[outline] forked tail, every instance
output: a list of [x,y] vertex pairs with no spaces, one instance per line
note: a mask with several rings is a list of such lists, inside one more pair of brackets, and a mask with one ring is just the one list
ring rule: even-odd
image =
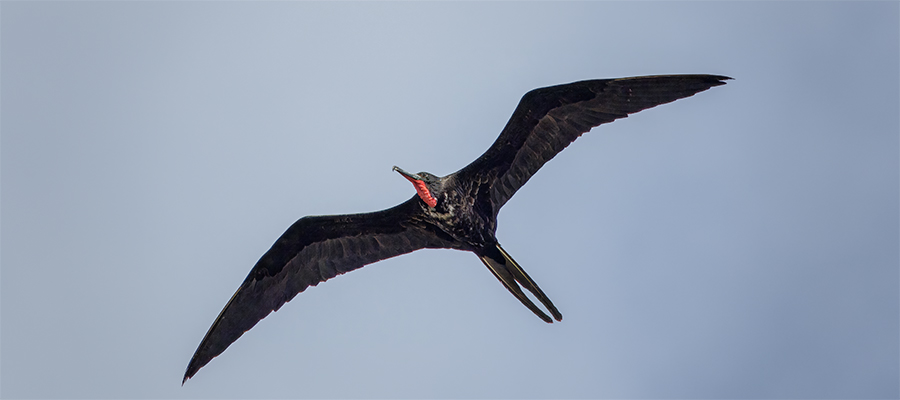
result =
[[552,319],[548,316],[529,299],[521,289],[520,286],[530,291],[550,312],[557,321],[562,321],[562,315],[538,286],[498,243],[494,246],[485,247],[483,254],[479,255],[480,259],[505,287],[531,311],[547,323],[553,323]]

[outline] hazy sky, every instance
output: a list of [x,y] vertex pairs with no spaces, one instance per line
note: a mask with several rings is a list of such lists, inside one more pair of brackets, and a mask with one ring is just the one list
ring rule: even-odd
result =
[[[900,394],[900,133],[900,5],[896,2],[374,2],[1,2],[0,7],[1,244],[0,397],[187,398],[271,397],[352,398],[897,398]],[[289,225],[304,215],[361,212],[387,208],[413,196],[413,187],[390,167],[448,175],[475,159],[494,141],[523,93],[533,88],[586,79],[669,73],[713,73],[735,77],[727,85],[596,128],[547,164],[501,211],[497,237],[563,312],[563,322],[546,325],[511,296],[471,253],[431,249],[381,262],[313,287],[268,317],[181,387],[183,370],[207,329],[258,258]]]

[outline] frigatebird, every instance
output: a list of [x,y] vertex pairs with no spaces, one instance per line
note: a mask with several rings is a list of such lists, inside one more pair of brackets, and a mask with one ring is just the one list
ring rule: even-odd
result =
[[[260,259],[210,327],[190,361],[184,376],[183,383],[261,320],[308,287],[372,263],[425,248],[455,249],[473,252],[496,278],[523,304],[545,322],[562,321],[562,315],[538,286],[521,267],[500,245],[495,235],[499,210],[542,166],[576,139],[593,128],[648,108],[687,97],[725,83],[730,77],[711,75],[665,75],[582,81],[536,89],[525,94],[497,139],[483,155],[457,172],[441,177],[425,172],[414,174],[392,167],[415,186],[416,195],[395,207],[371,213],[304,217],[293,223]],[[536,306],[523,292],[523,288],[531,292],[551,314],[553,319]]]

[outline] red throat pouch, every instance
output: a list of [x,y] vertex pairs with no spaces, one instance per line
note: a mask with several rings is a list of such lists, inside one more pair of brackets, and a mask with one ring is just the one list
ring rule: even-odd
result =
[[437,200],[433,197],[423,181],[417,180],[412,181],[416,189],[417,193],[422,200],[431,207],[433,208],[437,205]]

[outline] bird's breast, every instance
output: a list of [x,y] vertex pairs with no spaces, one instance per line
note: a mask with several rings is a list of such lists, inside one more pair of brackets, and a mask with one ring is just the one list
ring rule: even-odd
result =
[[425,211],[428,216],[436,226],[459,241],[472,246],[477,247],[490,241],[493,237],[492,224],[487,223],[486,219],[478,214],[472,202],[463,196],[455,195],[446,195],[436,208],[427,207]]

